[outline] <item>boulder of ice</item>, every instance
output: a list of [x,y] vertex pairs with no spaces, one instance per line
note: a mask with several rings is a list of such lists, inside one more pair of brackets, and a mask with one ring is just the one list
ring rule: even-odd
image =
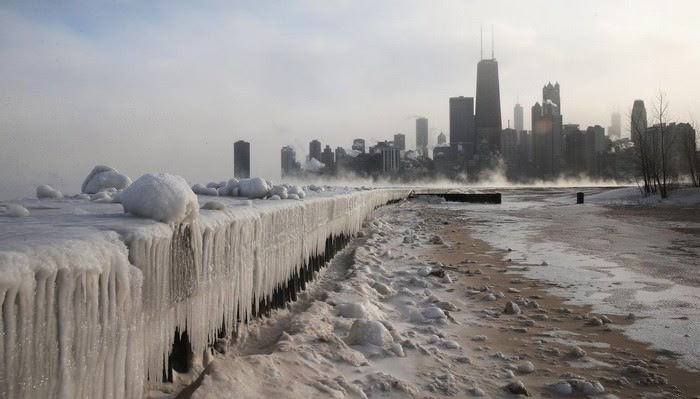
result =
[[8,216],[15,217],[25,217],[30,215],[30,213],[24,206],[17,204],[8,204],[6,208],[6,213]]
[[300,197],[296,194],[288,194],[287,199],[294,200],[300,200]]
[[297,185],[293,185],[289,187],[287,191],[289,196],[290,195],[295,194],[300,198],[298,199],[302,199],[305,197],[305,193],[303,189]]
[[63,197],[61,192],[48,185],[44,184],[37,187],[36,194],[38,199],[59,199]]
[[267,198],[269,200],[281,200],[280,196],[278,195],[273,195]]
[[90,200],[92,201],[105,202],[112,202],[112,197],[109,192],[105,191],[100,191],[90,196]]
[[205,186],[199,183],[195,183],[191,188],[194,193],[199,195],[212,196],[218,196],[218,192],[217,188]]
[[268,194],[268,195],[272,196],[277,195],[281,199],[287,199],[288,197],[288,192],[286,187],[282,185],[276,185],[271,188]]
[[148,218],[166,223],[177,223],[193,221],[199,216],[199,206],[196,196],[183,177],[162,173],[144,174],[121,193],[120,198],[125,212],[138,216]]
[[383,347],[393,344],[393,338],[391,334],[381,322],[373,320],[358,319],[353,322],[346,340],[348,344],[355,344],[360,345],[371,344]]
[[265,196],[269,192],[270,188],[265,180],[255,177],[257,178],[241,179],[238,183],[239,185],[240,195],[249,198],[261,198]]
[[129,177],[120,173],[113,168],[103,165],[96,165],[85,179],[81,188],[81,193],[94,194],[109,188],[113,188],[117,190],[122,190],[129,186],[132,182]]

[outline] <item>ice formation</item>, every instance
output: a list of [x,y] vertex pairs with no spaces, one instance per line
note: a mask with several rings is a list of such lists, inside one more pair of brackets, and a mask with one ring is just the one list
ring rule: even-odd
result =
[[108,166],[102,165],[96,165],[83,182],[81,189],[81,193],[91,194],[95,194],[106,189],[111,188],[118,190],[124,189],[132,183],[129,177],[120,173],[116,170]]
[[61,192],[48,185],[44,184],[37,187],[36,192],[37,198],[42,199],[59,199],[63,197]]
[[8,204],[6,208],[6,213],[8,216],[15,217],[25,217],[30,215],[30,213],[24,206],[17,204]]
[[270,187],[266,181],[260,178],[251,178],[249,179],[242,179],[238,182],[238,186],[240,191],[240,196],[251,198],[261,198],[266,195],[270,189]]
[[[0,217],[0,297],[2,301],[0,331],[0,397],[72,397],[142,398],[147,386],[162,380],[164,363],[173,344],[174,330],[187,331],[194,353],[202,353],[223,323],[230,329],[252,317],[261,301],[270,301],[276,290],[296,275],[311,257],[325,253],[329,238],[354,235],[376,207],[407,196],[407,190],[379,190],[316,194],[303,201],[250,201],[219,196],[227,206],[222,211],[198,213],[197,198],[183,178],[165,174],[145,174],[120,194],[124,211],[170,224],[122,216],[120,204],[98,204],[104,215],[77,210],[74,200],[56,201],[57,207],[35,217],[46,217],[46,223],[20,224],[16,219]],[[372,342],[388,343],[390,337],[380,330],[378,336],[368,335]],[[94,205],[86,202],[81,205],[94,211]],[[49,228],[56,222],[61,228]],[[24,237],[33,237],[29,244]]]
[[196,196],[182,177],[163,173],[145,174],[120,194],[120,199],[125,211],[134,215],[152,219],[166,223],[179,223],[192,221],[198,217],[199,204]]

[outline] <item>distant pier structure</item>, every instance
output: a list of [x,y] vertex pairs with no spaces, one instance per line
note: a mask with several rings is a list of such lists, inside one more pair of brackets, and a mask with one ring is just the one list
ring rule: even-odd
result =
[[239,179],[242,178],[250,178],[250,143],[242,140],[234,142],[234,177]]

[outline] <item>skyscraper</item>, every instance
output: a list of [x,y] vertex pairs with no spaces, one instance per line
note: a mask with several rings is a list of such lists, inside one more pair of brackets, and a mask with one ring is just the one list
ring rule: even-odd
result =
[[642,100],[635,100],[633,104],[632,114],[631,115],[630,136],[635,145],[640,146],[640,135],[645,133],[647,128],[647,116],[644,101]]
[[562,112],[560,97],[560,86],[558,82],[555,82],[555,85],[552,85],[550,81],[548,84],[543,87],[543,105],[548,99],[552,102],[557,105],[560,116]]
[[315,159],[320,162],[321,160],[321,143],[317,140],[312,140],[309,145],[309,160],[314,159]]
[[619,112],[613,112],[611,118],[611,125],[608,130],[608,136],[613,140],[621,138],[621,116]]
[[335,156],[334,152],[329,145],[326,145],[323,152],[322,152],[320,161],[324,164],[327,169],[328,170],[332,170],[334,166],[335,162]]
[[474,108],[474,99],[471,97],[454,97],[449,99],[450,137],[450,144],[461,144],[468,158],[473,156],[475,149],[475,131]]
[[446,137],[443,132],[440,132],[440,133],[437,138],[437,144],[440,145],[446,144]]
[[427,150],[428,144],[428,119],[423,117],[416,118],[416,149],[424,156],[428,156]]
[[281,149],[281,175],[284,177],[293,174],[299,167],[296,161],[296,153],[294,149],[290,146],[286,146]]
[[519,133],[520,132],[524,130],[523,114],[523,110],[522,106],[518,103],[514,106],[514,127],[515,131]]
[[234,142],[234,178],[250,178],[250,143],[242,140]]
[[498,74],[498,64],[495,58],[490,59],[483,59],[478,63],[477,68],[476,102],[475,107],[476,141],[476,152],[483,156],[484,148],[491,152],[499,151],[500,146],[500,135],[502,128],[500,102],[499,77]]
[[365,140],[360,138],[358,138],[353,140],[352,149],[352,150],[357,151],[361,153],[365,153],[366,150],[365,145]]
[[405,151],[405,135],[400,133],[394,135],[394,147],[400,150],[401,151]]

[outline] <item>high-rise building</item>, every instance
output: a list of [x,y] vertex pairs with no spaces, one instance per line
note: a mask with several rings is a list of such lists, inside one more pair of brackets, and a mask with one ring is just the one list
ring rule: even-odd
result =
[[394,147],[400,150],[401,151],[405,151],[406,148],[405,143],[405,135],[400,133],[394,135]]
[[352,149],[352,150],[357,151],[361,153],[365,153],[366,152],[365,145],[365,140],[363,139],[358,138],[353,140]]
[[427,149],[428,145],[428,119],[423,117],[416,118],[416,148],[422,155],[427,157],[428,155]]
[[498,64],[495,58],[490,59],[482,59],[477,66],[477,78],[475,112],[476,138],[475,143],[476,151],[481,156],[488,155],[483,153],[484,151],[495,152],[499,150],[500,146],[500,136],[502,128],[500,101],[500,92],[499,85]]
[[250,143],[242,140],[234,142],[234,178],[250,178]]
[[294,174],[299,168],[299,165],[296,160],[296,153],[294,149],[290,146],[286,146],[281,149],[281,173],[282,177]]
[[440,133],[437,138],[437,143],[438,145],[442,145],[446,144],[446,137],[443,132],[440,132]]
[[309,160],[314,159],[315,159],[320,162],[321,160],[321,143],[317,140],[312,140],[309,145]]
[[327,169],[328,170],[332,170],[334,166],[335,163],[334,152],[329,145],[326,145],[323,152],[322,152],[320,161],[324,164]]
[[611,118],[611,125],[608,130],[608,135],[611,140],[621,139],[621,116],[619,112],[613,112]]
[[562,154],[562,117],[559,106],[560,101],[559,94],[559,84],[553,85],[549,82],[543,89],[543,102],[541,106],[538,102],[532,108],[532,130],[533,162],[534,172],[541,178],[551,178],[559,175],[561,166]]
[[557,105],[560,115],[562,114],[561,109],[560,90],[560,86],[557,81],[553,86],[550,81],[548,84],[543,87],[543,104],[548,100]]
[[630,124],[630,137],[637,147],[640,145],[640,135],[645,133],[647,129],[647,115],[644,102],[643,100],[635,100],[633,104]]
[[467,158],[471,159],[474,153],[476,140],[475,133],[474,98],[461,96],[455,97],[449,99],[450,137],[450,144],[461,144],[466,154]]
[[524,130],[523,111],[523,110],[522,106],[518,103],[514,106],[514,127],[515,131],[519,133],[520,132]]

